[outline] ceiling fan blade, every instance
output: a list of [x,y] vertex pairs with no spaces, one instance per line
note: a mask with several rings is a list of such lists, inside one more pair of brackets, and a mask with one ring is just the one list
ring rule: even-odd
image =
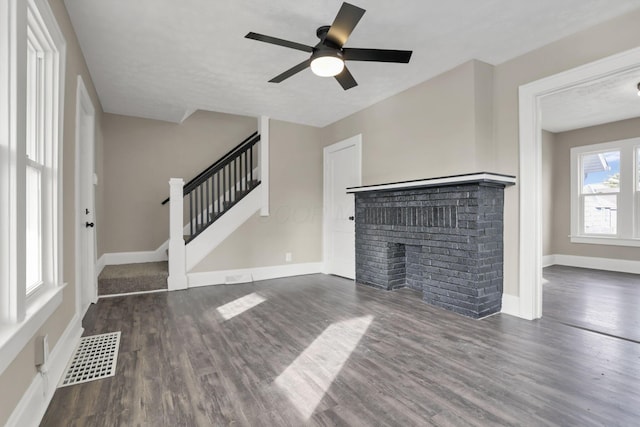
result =
[[408,63],[412,55],[412,51],[398,50],[370,49],[350,48],[343,48],[343,56],[344,60],[361,61],[391,62],[398,63]]
[[346,66],[345,66],[342,72],[334,77],[340,84],[344,90],[347,90],[356,86],[357,86],[357,83],[352,75]]
[[246,38],[286,47],[311,53],[314,49],[310,46],[286,40],[264,35],[252,32],[250,32],[244,37]]
[[365,10],[345,2],[344,1],[333,23],[327,33],[326,38],[328,40],[340,47],[344,45],[355,27],[364,14]]
[[291,68],[277,76],[268,81],[274,83],[279,83],[288,78],[309,67],[312,60],[308,59],[301,63]]

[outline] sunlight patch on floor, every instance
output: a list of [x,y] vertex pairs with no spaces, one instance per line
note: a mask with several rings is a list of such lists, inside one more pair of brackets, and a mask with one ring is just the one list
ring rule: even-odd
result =
[[256,293],[252,293],[237,299],[217,308],[218,313],[226,320],[228,320],[258,305],[267,300]]
[[305,420],[309,419],[345,363],[353,352],[373,320],[373,316],[369,315],[334,323],[327,328],[276,378],[275,383],[285,394]]

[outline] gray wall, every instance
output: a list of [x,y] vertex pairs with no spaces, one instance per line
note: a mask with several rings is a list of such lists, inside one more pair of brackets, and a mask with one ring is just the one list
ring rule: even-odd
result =
[[557,254],[596,257],[630,260],[640,260],[640,248],[608,245],[581,244],[571,243],[569,238],[570,232],[570,202],[571,198],[570,183],[570,148],[636,137],[640,137],[640,118],[637,118],[560,133],[553,135],[551,162],[551,168],[544,171],[545,181],[552,181],[551,190],[551,203],[545,205],[551,209],[545,209],[545,213],[552,217],[544,223],[553,223],[553,228],[545,245],[548,249],[548,254]]
[[361,133],[363,141],[363,185],[440,176],[456,173],[474,172],[478,170],[476,144],[487,146],[492,138],[492,67],[479,61],[470,61],[445,73],[376,104],[324,128],[323,137],[326,146]]

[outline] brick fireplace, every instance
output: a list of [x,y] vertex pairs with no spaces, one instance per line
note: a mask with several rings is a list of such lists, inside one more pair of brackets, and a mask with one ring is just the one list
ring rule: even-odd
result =
[[408,287],[422,292],[423,301],[474,318],[480,318],[501,311],[503,264],[503,215],[504,187],[515,183],[515,177],[488,173],[476,173],[449,177],[351,188],[347,192],[355,194],[356,266],[356,282],[386,290]]

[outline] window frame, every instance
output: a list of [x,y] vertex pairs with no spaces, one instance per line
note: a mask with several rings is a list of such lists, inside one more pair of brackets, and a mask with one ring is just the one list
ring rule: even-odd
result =
[[[570,239],[571,243],[601,244],[608,245],[640,247],[640,221],[638,217],[640,213],[640,186],[637,182],[639,173],[637,165],[640,148],[640,138],[630,138],[626,139],[575,147],[570,149],[571,175],[571,230]],[[617,195],[617,217],[616,234],[584,233],[584,202],[582,168],[582,156],[587,154],[604,152],[607,151],[620,151],[620,187],[618,192],[602,193],[604,195]]]
[[[63,241],[62,222],[62,167],[66,49],[66,42],[47,0],[8,0],[0,2],[0,107],[0,231],[3,237],[0,241],[0,375],[4,371],[61,304],[63,299],[62,260]],[[26,173],[29,162],[26,155],[27,99],[27,48],[28,28],[36,26],[49,44],[44,76],[46,80],[45,103],[53,111],[49,119],[44,121],[46,192],[44,199],[46,214],[42,225],[47,228],[43,245],[48,253],[48,261],[43,267],[43,273],[48,279],[38,290],[27,295],[26,288]]]

